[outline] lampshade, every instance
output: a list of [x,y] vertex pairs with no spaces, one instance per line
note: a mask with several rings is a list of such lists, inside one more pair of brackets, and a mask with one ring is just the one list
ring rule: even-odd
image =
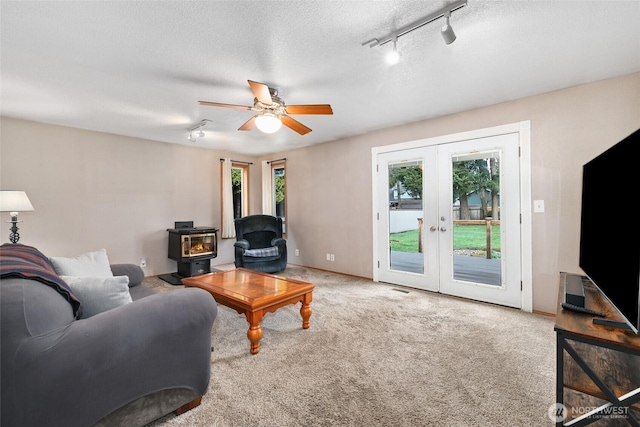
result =
[[265,133],[273,133],[279,130],[282,124],[281,120],[278,117],[271,113],[264,113],[256,117],[255,123],[259,130]]
[[24,191],[6,191],[2,190],[0,193],[0,212],[16,212],[33,211],[34,209],[29,199]]

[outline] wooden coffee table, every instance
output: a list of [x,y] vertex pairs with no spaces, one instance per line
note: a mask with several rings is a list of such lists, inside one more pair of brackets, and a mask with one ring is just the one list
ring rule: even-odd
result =
[[182,281],[185,287],[196,287],[208,291],[218,303],[233,309],[239,313],[245,315],[250,326],[247,333],[248,338],[251,344],[250,350],[251,354],[257,354],[259,350],[259,342],[263,334],[260,323],[266,313],[274,312],[279,308],[292,304],[302,303],[300,311],[303,329],[308,329],[310,317],[312,313],[310,306],[314,284],[309,283],[242,268],[238,268],[233,270],[221,271],[188,278],[183,278]]

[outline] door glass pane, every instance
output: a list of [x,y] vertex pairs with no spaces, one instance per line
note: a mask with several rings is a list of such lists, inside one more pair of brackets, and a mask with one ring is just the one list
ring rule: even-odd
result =
[[501,274],[502,268],[500,222],[500,151],[494,152],[474,153],[462,156],[454,156],[452,163],[453,200],[452,205],[453,231],[453,280],[501,286]]
[[423,162],[419,160],[388,164],[389,197],[388,210],[390,265],[388,267],[392,270],[424,274],[424,252],[422,235],[423,211]]

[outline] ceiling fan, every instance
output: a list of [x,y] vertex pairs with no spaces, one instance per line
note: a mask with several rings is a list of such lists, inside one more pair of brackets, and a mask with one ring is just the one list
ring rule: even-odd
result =
[[262,83],[248,80],[249,86],[255,97],[253,107],[246,106],[213,102],[205,101],[198,101],[199,105],[221,107],[248,110],[259,112],[241,126],[238,130],[243,131],[248,131],[256,127],[260,130],[266,133],[275,133],[283,124],[301,135],[309,133],[311,129],[289,116],[293,114],[324,115],[329,115],[333,114],[332,107],[328,104],[296,105],[287,106],[282,99],[277,96],[277,90],[269,87]]

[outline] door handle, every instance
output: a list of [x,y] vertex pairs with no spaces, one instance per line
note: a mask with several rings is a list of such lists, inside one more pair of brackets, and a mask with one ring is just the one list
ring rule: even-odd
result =
[[441,232],[445,232],[446,230],[446,228],[445,227],[441,227],[440,230]]
[[430,229],[430,231],[435,232],[437,229],[437,227],[435,226],[431,226]]

